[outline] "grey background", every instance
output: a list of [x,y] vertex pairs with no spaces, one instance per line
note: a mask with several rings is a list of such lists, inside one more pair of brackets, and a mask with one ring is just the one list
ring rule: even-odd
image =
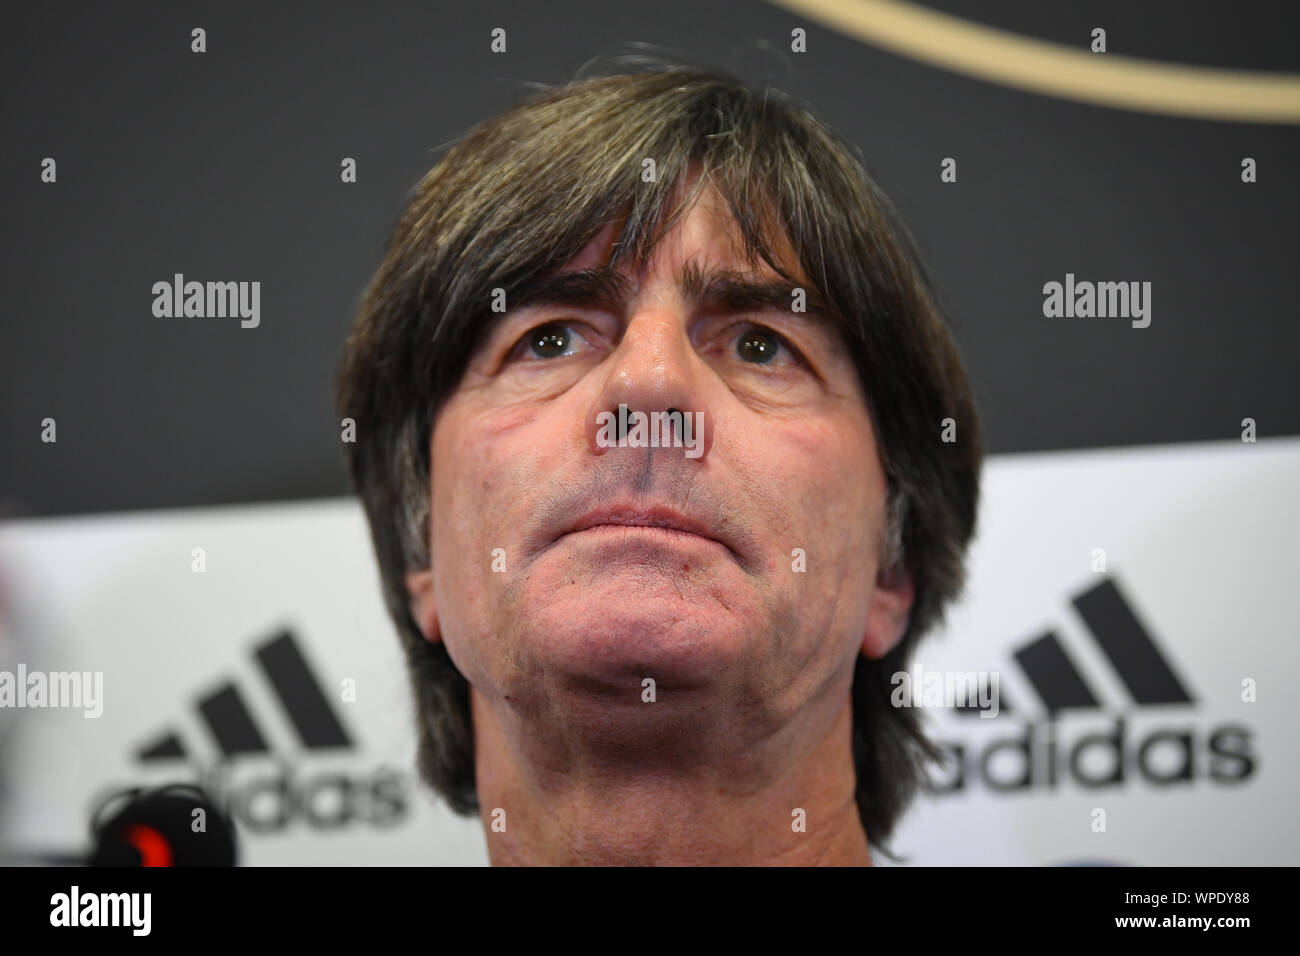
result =
[[[859,147],[918,240],[965,353],[991,453],[1237,438],[1243,416],[1257,419],[1261,438],[1300,433],[1300,408],[1292,382],[1300,339],[1295,310],[1300,132],[1296,127],[1198,121],[1092,107],[988,85],[897,57],[761,2],[663,0],[650,4],[563,1],[540,3],[231,3],[33,4],[11,14],[0,39],[5,147],[0,153],[0,195],[8,226],[0,336],[0,514],[6,518],[339,495],[348,491],[332,404],[332,377],[349,324],[406,194],[446,144],[525,94],[527,81],[562,82],[590,58],[636,40],[778,82]],[[1017,32],[1086,48],[1092,27],[1106,27],[1111,53],[1226,67],[1300,72],[1296,4],[1055,3],[1009,0],[972,5],[946,0],[928,5]],[[1044,319],[1041,287],[1070,271],[1080,279],[1152,281],[1153,324],[1139,331],[1120,319]],[[155,319],[151,286],[179,271],[189,279],[261,281],[261,327],[241,330],[238,319]],[[763,41],[787,52],[792,27],[808,28],[808,54],[763,54]],[[489,53],[489,30],[507,28],[508,54]],[[1259,183],[1240,183],[1241,157],[1257,158]],[[208,53],[189,53],[191,27],[207,29]],[[959,183],[940,183],[939,161],[957,158]],[[359,182],[340,183],[340,159],[357,158]],[[57,159],[58,184],[40,183],[40,161]],[[58,443],[40,442],[42,418],[57,419]]]

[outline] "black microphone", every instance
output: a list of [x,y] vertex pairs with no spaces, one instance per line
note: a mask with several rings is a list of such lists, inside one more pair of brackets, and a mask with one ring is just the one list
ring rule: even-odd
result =
[[[128,791],[122,795],[126,802],[110,801],[101,807],[91,825],[95,845],[87,864],[96,867],[181,866],[237,866],[237,842],[232,822],[201,788],[190,784],[170,784],[156,789]],[[110,816],[110,811],[116,806],[122,807]]]
[[237,866],[236,830],[229,817],[196,785],[185,783],[175,783],[152,789],[139,787],[122,791],[100,806],[91,822],[91,834],[94,845],[89,855],[63,851],[0,852],[0,865],[123,867],[160,866]]

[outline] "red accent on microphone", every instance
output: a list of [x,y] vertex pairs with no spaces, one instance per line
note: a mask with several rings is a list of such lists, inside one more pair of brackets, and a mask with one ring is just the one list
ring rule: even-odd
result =
[[147,867],[169,867],[173,865],[172,849],[164,836],[154,828],[141,824],[130,824],[124,828],[124,840],[140,852],[142,859],[141,865]]

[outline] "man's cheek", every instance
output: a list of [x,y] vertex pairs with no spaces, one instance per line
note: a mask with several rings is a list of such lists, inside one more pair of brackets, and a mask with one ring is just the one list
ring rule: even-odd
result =
[[499,639],[493,623],[495,618],[490,604],[493,594],[474,581],[462,570],[450,580],[450,586],[445,589],[445,611],[443,615],[443,640],[454,665],[471,684],[482,687],[488,680],[488,670],[494,661],[500,657],[500,652],[492,647],[492,643]]

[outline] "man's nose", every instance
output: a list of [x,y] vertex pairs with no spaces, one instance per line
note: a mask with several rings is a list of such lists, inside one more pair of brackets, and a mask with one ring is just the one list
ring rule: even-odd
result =
[[610,436],[633,447],[646,447],[632,431],[636,412],[661,426],[656,431],[659,446],[701,461],[712,446],[713,430],[704,395],[705,379],[712,372],[695,351],[681,314],[672,308],[643,309],[632,317],[615,351],[601,387],[588,412],[585,425],[588,445],[594,455],[610,450]]

